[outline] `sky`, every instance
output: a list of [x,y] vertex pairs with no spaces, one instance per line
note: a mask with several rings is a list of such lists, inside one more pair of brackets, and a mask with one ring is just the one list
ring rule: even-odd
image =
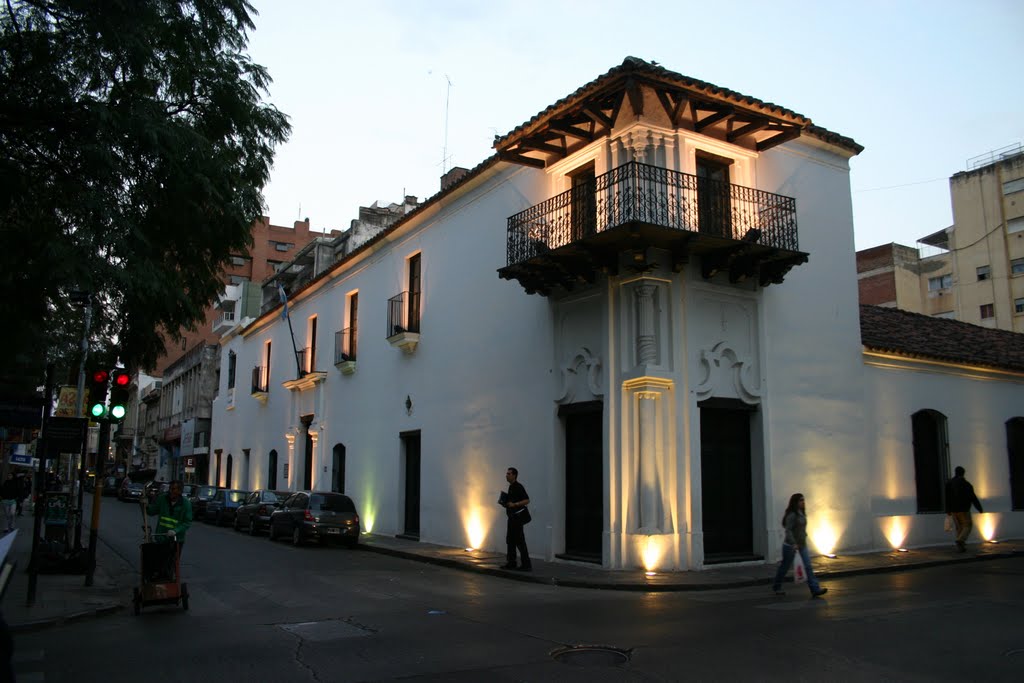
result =
[[270,182],[264,191],[270,222],[281,226],[308,217],[314,230],[346,229],[362,204],[399,202],[406,194],[424,199],[438,192],[441,172],[454,166],[473,167],[492,154],[493,140],[631,56],[657,62],[670,70],[788,108],[829,130],[853,138],[866,149],[850,161],[856,249],[892,242],[913,246],[919,238],[952,224],[948,178],[966,169],[968,159],[1024,141],[1024,3],[1019,0],[760,1],[650,0],[636,4],[598,0],[428,0],[252,0],[258,13],[248,48],[253,61],[266,67],[274,80],[266,99],[291,118],[292,138],[278,149]]

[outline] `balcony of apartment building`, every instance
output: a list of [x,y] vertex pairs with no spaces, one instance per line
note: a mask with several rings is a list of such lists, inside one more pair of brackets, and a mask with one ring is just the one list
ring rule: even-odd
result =
[[594,282],[599,273],[616,274],[623,263],[643,269],[646,249],[653,247],[670,252],[676,272],[689,263],[695,263],[706,280],[724,272],[732,283],[751,279],[762,286],[779,283],[793,266],[806,262],[809,255],[799,250],[795,198],[721,181],[705,173],[694,175],[631,160],[605,173],[573,183],[572,188],[507,218],[507,263],[499,272],[501,278],[518,280],[528,293],[550,294],[555,288],[565,291]]
[[238,321],[238,314],[246,283],[226,285],[214,307],[219,311],[212,325],[212,331],[216,334],[223,334],[235,326]]

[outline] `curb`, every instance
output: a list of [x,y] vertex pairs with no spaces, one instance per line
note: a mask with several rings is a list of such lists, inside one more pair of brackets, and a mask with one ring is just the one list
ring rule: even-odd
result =
[[124,603],[119,602],[100,606],[96,608],[50,618],[33,621],[20,624],[12,624],[8,627],[12,633],[23,633],[37,631],[87,620],[116,613],[125,607]]
[[[363,550],[468,572],[493,576],[508,580],[562,587],[640,592],[693,592],[770,585],[771,577],[739,579],[714,583],[670,583],[651,585],[635,583],[625,584],[539,576],[477,565],[446,558],[426,555],[364,543],[356,547]],[[881,565],[858,568],[814,572],[821,579],[899,572],[964,563],[1023,557],[1024,551],[1012,550],[968,557],[952,557],[944,559],[925,560],[899,565]]]

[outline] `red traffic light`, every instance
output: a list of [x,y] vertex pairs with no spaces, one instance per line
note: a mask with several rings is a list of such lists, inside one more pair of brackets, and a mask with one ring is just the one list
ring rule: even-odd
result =
[[127,387],[130,383],[131,379],[129,374],[123,370],[116,370],[113,375],[113,384],[117,387]]
[[105,384],[109,376],[108,371],[100,369],[93,372],[92,377],[92,381],[97,384]]

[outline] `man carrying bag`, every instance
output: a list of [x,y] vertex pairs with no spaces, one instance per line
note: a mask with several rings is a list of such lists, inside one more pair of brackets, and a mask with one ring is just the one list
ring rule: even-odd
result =
[[[508,492],[499,498],[499,503],[506,508],[507,522],[507,532],[506,536],[507,550],[507,563],[501,568],[506,569],[524,571],[531,571],[532,567],[525,538],[524,526],[532,520],[527,507],[530,501],[524,486],[518,482],[518,469],[509,466],[506,473],[506,479],[509,484]],[[520,564],[516,565],[516,555],[518,549]]]

